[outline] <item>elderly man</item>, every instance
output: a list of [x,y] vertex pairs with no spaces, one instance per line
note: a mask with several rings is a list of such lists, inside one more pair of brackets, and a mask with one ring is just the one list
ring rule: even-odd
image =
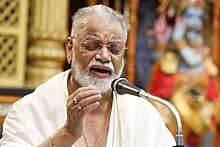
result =
[[0,146],[38,146],[67,147],[71,146],[78,147],[140,147],[163,147],[170,147],[175,145],[175,140],[164,124],[162,119],[158,112],[148,101],[129,95],[120,96],[113,92],[110,85],[113,80],[121,75],[124,64],[124,53],[126,48],[125,44],[127,39],[127,26],[124,16],[108,7],[101,5],[95,5],[78,10],[73,17],[71,36],[67,38],[65,45],[67,54],[67,61],[71,65],[71,69],[57,75],[38,87],[34,92],[26,96],[14,104],[13,108],[9,113],[4,123],[3,137],[0,142]]

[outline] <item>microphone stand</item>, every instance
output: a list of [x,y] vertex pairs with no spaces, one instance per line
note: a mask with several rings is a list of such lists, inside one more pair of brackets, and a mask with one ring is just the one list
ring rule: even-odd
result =
[[181,119],[179,114],[175,107],[169,102],[163,99],[156,96],[151,95],[151,94],[144,91],[145,90],[140,90],[138,93],[139,96],[147,100],[152,100],[160,103],[168,107],[171,111],[175,117],[177,126],[176,141],[176,146],[173,147],[184,147],[183,140],[182,128]]

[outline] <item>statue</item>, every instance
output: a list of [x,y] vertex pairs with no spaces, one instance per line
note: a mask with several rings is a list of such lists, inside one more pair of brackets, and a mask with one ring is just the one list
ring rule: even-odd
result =
[[[148,90],[152,94],[164,98],[166,98],[174,104],[181,116],[183,124],[183,129],[186,143],[190,147],[205,146],[206,144],[210,144],[211,131],[210,127],[214,109],[214,102],[219,99],[218,74],[217,66],[214,64],[210,55],[210,46],[209,41],[211,33],[207,24],[205,24],[205,8],[207,3],[202,0],[171,0],[165,3],[167,5],[162,11],[160,8],[161,16],[155,23],[155,33],[157,40],[155,47],[161,56],[155,64]],[[169,117],[167,121],[168,128],[169,126],[172,131],[172,125]]]

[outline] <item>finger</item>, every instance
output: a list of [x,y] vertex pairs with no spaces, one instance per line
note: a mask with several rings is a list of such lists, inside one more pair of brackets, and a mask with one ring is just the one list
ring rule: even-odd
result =
[[90,85],[89,86],[83,87],[78,88],[74,93],[77,94],[84,91],[93,90],[99,90],[97,87]]
[[83,115],[87,114],[89,112],[97,108],[98,108],[98,107],[100,103],[99,101],[95,101],[89,104],[84,106],[82,106],[79,102],[77,105],[73,106],[72,112],[74,112],[74,114],[78,114],[81,115],[78,113],[83,113]]
[[100,95],[101,95],[101,94],[100,90],[96,90],[92,89],[94,90],[81,91],[80,93],[76,94],[77,100],[80,101],[80,100],[88,97],[94,96],[97,95],[95,96]]
[[76,97],[78,101],[82,98],[85,97],[92,95],[99,94],[101,93],[99,89],[97,87],[91,86],[87,86],[89,87],[81,87],[77,89],[74,93],[70,95],[71,100],[72,99],[75,97]]
[[93,103],[97,101],[100,101],[102,98],[101,94],[97,94],[99,95],[94,95],[80,100],[78,103],[79,104],[81,104],[79,105],[83,107],[89,105],[92,103]]
[[68,106],[72,107],[80,102],[80,104],[84,106],[94,101],[102,100],[101,99],[102,97],[100,91],[94,90],[88,90],[90,91],[85,91],[80,93],[76,95],[74,94],[68,98],[67,106]]
[[97,101],[95,102],[90,104],[84,107],[82,107],[84,108],[80,110],[82,111],[79,111],[79,115],[85,115],[92,111],[93,110],[99,107],[100,103],[101,102]]
[[73,112],[78,112],[82,110],[83,109],[83,105],[82,107],[79,103],[77,105],[73,106]]

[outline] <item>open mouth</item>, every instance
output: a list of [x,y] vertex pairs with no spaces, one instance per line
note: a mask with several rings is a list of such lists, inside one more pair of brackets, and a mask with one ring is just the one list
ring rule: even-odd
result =
[[111,74],[111,70],[104,69],[100,68],[92,68],[89,70],[101,73],[107,73]]
[[106,77],[110,75],[111,75],[112,71],[110,68],[99,66],[94,66],[90,68],[91,73],[92,73],[99,77]]

